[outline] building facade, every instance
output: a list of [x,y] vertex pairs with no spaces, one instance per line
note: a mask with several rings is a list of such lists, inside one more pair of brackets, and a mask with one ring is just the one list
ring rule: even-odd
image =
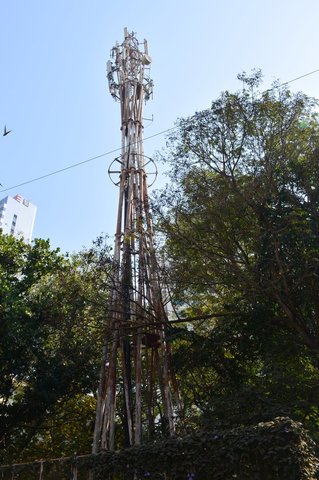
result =
[[22,238],[27,243],[31,242],[36,213],[36,206],[31,203],[30,201],[17,194],[14,197],[8,196],[4,198],[0,201],[0,228],[4,234],[12,235],[18,238]]

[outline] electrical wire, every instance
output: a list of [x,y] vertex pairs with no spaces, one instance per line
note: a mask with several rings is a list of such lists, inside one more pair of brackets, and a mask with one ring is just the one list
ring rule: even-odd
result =
[[278,87],[274,87],[276,88],[284,86],[294,82],[298,80],[306,77],[319,72],[319,69],[317,69],[312,71],[295,78],[281,84]]
[[[4,189],[0,190],[0,194],[16,188],[32,183],[57,174],[77,167],[95,160],[112,154],[121,151],[122,147],[117,148],[109,151],[76,163],[40,176],[12,186]],[[159,132],[144,138],[143,141],[162,135],[177,128],[177,126],[175,126]]]
[[[121,146],[117,148],[109,151],[87,159],[80,162],[75,163],[68,166],[48,173],[23,182],[4,189],[0,190],[0,194],[8,191],[49,177],[66,171],[77,167],[95,160],[112,154],[117,152],[121,150]],[[265,90],[265,92],[270,91],[275,88],[279,88],[287,85],[301,79],[319,72],[319,69],[317,69],[302,75],[294,78],[281,84],[273,86],[272,88]],[[143,141],[159,136],[174,130],[178,128],[178,125],[177,125],[144,138]]]

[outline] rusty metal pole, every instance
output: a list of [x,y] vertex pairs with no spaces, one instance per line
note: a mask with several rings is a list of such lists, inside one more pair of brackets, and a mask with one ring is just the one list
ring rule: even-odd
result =
[[[116,406],[121,405],[123,409],[122,415],[127,446],[143,442],[143,421],[145,433],[151,430],[150,422],[159,400],[152,392],[162,392],[162,404],[170,434],[174,435],[175,427],[168,363],[168,353],[165,337],[165,326],[168,322],[162,300],[158,269],[153,242],[153,232],[148,200],[148,186],[147,181],[151,176],[145,166],[157,168],[152,160],[144,155],[143,134],[143,104],[152,96],[153,83],[149,76],[150,59],[146,39],[141,45],[134,34],[125,29],[123,43],[115,45],[111,51],[112,61],[107,62],[107,75],[110,92],[114,99],[120,102],[121,112],[121,134],[122,142],[121,155],[113,161],[109,169],[109,174],[113,183],[119,186],[119,199],[113,263],[113,287],[110,293],[109,315],[105,342],[110,358],[103,358],[102,364],[93,447],[93,452],[97,453],[100,448],[115,449],[115,436]],[[151,351],[152,362],[145,361]],[[156,358],[159,365],[153,365]],[[121,394],[123,398],[116,399]]]

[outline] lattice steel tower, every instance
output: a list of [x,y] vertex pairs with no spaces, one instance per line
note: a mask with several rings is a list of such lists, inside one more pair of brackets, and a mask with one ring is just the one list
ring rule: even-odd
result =
[[[176,386],[170,367],[170,355],[165,336],[168,321],[163,302],[158,266],[154,250],[153,232],[148,199],[148,183],[156,168],[154,162],[144,155],[143,134],[143,104],[152,94],[153,83],[149,76],[150,59],[146,39],[141,45],[134,34],[124,29],[124,43],[115,45],[111,52],[112,61],[107,62],[107,74],[111,96],[120,102],[122,146],[121,155],[113,161],[109,170],[110,177],[119,187],[118,215],[116,228],[113,269],[113,287],[110,293],[108,323],[101,371],[93,446],[94,454],[100,449],[115,449],[115,420],[121,417],[126,446],[142,444],[142,438],[152,439],[156,424],[164,425],[171,436],[175,431],[174,412],[172,398],[172,387]],[[173,388],[175,399],[178,392]]]

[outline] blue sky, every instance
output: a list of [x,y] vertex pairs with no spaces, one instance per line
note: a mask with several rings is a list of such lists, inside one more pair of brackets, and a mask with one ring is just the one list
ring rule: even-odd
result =
[[[108,179],[107,169],[115,154],[103,157],[45,179],[16,188],[10,187],[115,149],[120,145],[119,106],[109,95],[105,73],[105,65],[115,41],[122,42],[124,27],[137,32],[139,40],[147,38],[153,63],[151,74],[155,84],[153,100],[146,105],[145,117],[155,116],[153,122],[145,126],[145,137],[150,136],[173,126],[176,119],[207,107],[225,89],[235,90],[241,87],[236,78],[238,72],[259,68],[263,69],[265,89],[277,78],[284,82],[319,68],[318,46],[319,42],[319,2],[315,0],[240,0],[163,0],[156,2],[119,0],[111,2],[106,0],[16,0],[11,2],[0,0],[1,11],[0,22],[0,129],[6,124],[13,133],[0,139],[0,178],[3,188],[0,198],[18,193],[31,200],[38,208],[34,233],[36,237],[49,238],[53,246],[69,252],[80,250],[103,232],[114,235],[118,191]],[[319,98],[319,72],[291,84],[291,88]],[[152,156],[165,145],[165,135],[160,135],[145,142],[145,155]],[[161,177],[155,186],[161,185],[167,180]]]

